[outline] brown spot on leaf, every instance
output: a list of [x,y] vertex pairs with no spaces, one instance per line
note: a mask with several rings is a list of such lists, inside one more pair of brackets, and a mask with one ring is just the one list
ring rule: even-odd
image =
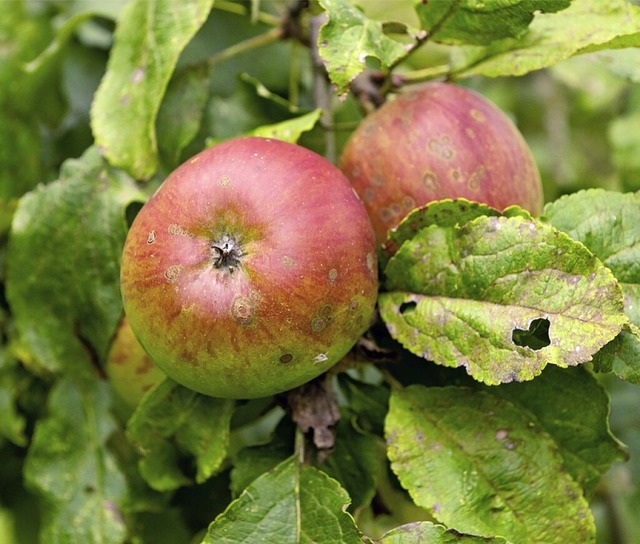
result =
[[137,84],[141,83],[145,76],[146,72],[145,68],[139,67],[134,70],[134,72],[132,76],[132,83]]

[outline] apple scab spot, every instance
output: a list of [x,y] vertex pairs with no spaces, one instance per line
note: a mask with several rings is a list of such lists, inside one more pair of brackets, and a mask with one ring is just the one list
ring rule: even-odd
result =
[[438,190],[439,185],[436,174],[431,171],[428,171],[423,174],[423,184],[430,190]]
[[169,234],[173,236],[187,236],[191,237],[192,235],[177,224],[170,224],[167,229]]
[[393,219],[393,215],[389,207],[381,207],[378,212],[378,217],[379,215],[380,220],[386,223],[392,220]]
[[251,323],[254,317],[255,307],[253,301],[249,298],[241,295],[237,295],[232,302],[231,311],[231,315],[234,320],[237,323],[241,325],[247,325]]
[[367,203],[371,203],[375,201],[376,199],[376,194],[373,188],[369,187],[367,187],[363,192],[363,198]]
[[472,108],[469,113],[472,118],[481,123],[485,123],[485,117],[483,113],[479,110],[474,108]]
[[333,268],[328,272],[328,278],[331,283],[335,283],[336,280],[338,276],[338,272],[337,269]]
[[456,183],[460,183],[464,181],[464,177],[461,172],[459,168],[454,168],[449,171],[449,176],[452,181]]
[[438,138],[432,138],[428,141],[427,148],[430,153],[435,155],[446,161],[450,161],[454,158],[455,154],[454,150],[451,146],[451,141],[450,136],[445,134]]
[[226,176],[222,176],[218,181],[219,181],[220,185],[224,186],[228,186],[231,182],[231,181],[230,177]]
[[314,333],[323,331],[327,326],[333,319],[332,312],[333,314],[333,309],[331,305],[327,304],[320,309],[320,311],[318,315],[312,319],[311,324],[311,329]]
[[164,273],[165,278],[170,282],[174,282],[178,278],[182,271],[183,267],[182,265],[172,265],[167,268]]
[[402,200],[402,206],[405,211],[410,211],[416,208],[416,203],[414,199],[410,196],[409,195],[405,195]]
[[311,326],[312,332],[319,332],[323,330],[326,326],[327,324],[326,320],[322,317],[315,317],[311,322]]
[[155,242],[156,238],[156,231],[150,231],[147,238],[147,244],[152,244]]
[[279,359],[282,364],[289,364],[293,359],[293,355],[289,353],[284,353]]
[[402,207],[401,204],[395,202],[390,204],[389,208],[391,215],[395,218],[399,217],[403,215]]
[[486,169],[483,165],[479,165],[473,172],[469,178],[467,184],[469,189],[475,191],[479,189],[481,184],[481,180],[485,177],[486,173]]
[[369,252],[366,256],[366,265],[368,269],[371,273],[373,273],[375,269],[375,257],[373,253]]
[[288,268],[294,265],[294,260],[292,257],[288,256],[283,256],[282,259],[282,265]]

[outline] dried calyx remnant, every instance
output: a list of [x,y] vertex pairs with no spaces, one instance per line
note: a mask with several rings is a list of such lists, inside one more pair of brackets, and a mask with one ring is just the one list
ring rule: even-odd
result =
[[211,261],[214,268],[218,269],[222,269],[232,273],[241,266],[241,259],[244,254],[240,244],[232,236],[223,235],[220,240],[211,243]]

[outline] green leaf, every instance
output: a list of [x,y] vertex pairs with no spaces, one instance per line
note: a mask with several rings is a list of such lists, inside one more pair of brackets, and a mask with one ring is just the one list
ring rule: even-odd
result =
[[196,468],[195,482],[203,483],[220,469],[226,456],[229,439],[229,426],[235,401],[204,396],[181,386],[167,378],[147,393],[128,422],[127,437],[141,451],[140,472],[151,487],[159,491],[168,491],[191,483],[191,478],[183,473],[180,462],[182,457],[187,455],[193,458]]
[[457,530],[451,529],[425,521],[407,524],[394,529],[386,533],[376,544],[453,544],[457,543],[464,544],[510,544],[507,540],[501,537],[483,537],[472,535],[461,534]]
[[517,37],[524,33],[538,11],[545,13],[554,13],[570,6],[570,0],[487,0],[480,2],[476,0],[458,0],[454,2],[427,2],[416,0],[415,7],[423,29],[431,34],[431,39],[440,43],[486,45],[496,40],[511,37]]
[[316,110],[282,122],[271,125],[263,125],[253,130],[250,134],[254,136],[258,136],[277,139],[292,143],[296,143],[304,132],[311,131],[322,115],[322,109],[316,109]]
[[625,0],[580,0],[572,2],[570,7],[558,13],[537,15],[531,24],[527,33],[520,39],[506,38],[484,47],[474,46],[463,47],[455,52],[452,69],[458,78],[476,75],[495,77],[514,75],[518,76],[556,64],[575,55],[600,50],[625,47],[637,47],[640,43],[640,8]]
[[74,14],[67,19],[57,30],[54,38],[47,48],[34,59],[25,64],[24,68],[27,73],[33,73],[46,70],[49,64],[56,62],[68,42],[72,37],[78,26],[84,23],[97,14],[90,11],[83,11]]
[[301,465],[296,458],[290,458],[256,480],[211,523],[202,544],[228,544],[254,542],[265,544],[336,544],[361,544],[361,538],[352,518],[345,510],[349,500],[347,493],[335,481],[314,467]]
[[258,127],[265,125],[273,125],[290,119],[293,112],[299,112],[299,108],[292,108],[290,103],[277,95],[269,91],[257,80],[242,73],[238,78],[234,92],[227,97],[217,96],[212,96],[207,109],[208,119],[207,133],[211,136],[207,140],[207,146],[223,140],[235,137],[241,134],[249,134]]
[[[591,189],[567,195],[547,205],[544,210],[543,219],[587,246],[603,263],[609,267],[618,280],[623,292],[625,313],[636,327],[640,326],[640,193],[622,193],[597,189]],[[632,332],[622,331],[620,336],[608,344],[594,357],[595,368],[600,372],[612,371],[621,378],[634,383],[640,383],[640,337]]]
[[593,53],[586,58],[588,58],[602,64],[610,72],[626,80],[636,83],[640,83],[640,51],[636,48],[627,48],[623,49],[609,49]]
[[411,386],[392,394],[386,428],[388,451],[394,472],[417,504],[431,511],[437,520],[459,531],[481,536],[494,536],[498,534],[516,543],[542,542],[549,544],[572,542],[595,543],[595,529],[588,503],[581,494],[581,489],[562,468],[562,462],[555,443],[541,427],[531,413],[508,401],[486,392],[457,387],[427,388],[423,386]]
[[230,477],[231,481],[230,488],[234,497],[239,496],[253,481],[264,473],[268,472],[287,459],[293,454],[295,438],[295,424],[288,418],[283,418],[266,444],[242,448],[234,457]]
[[30,190],[40,181],[43,174],[41,167],[40,154],[42,145],[37,124],[28,119],[21,116],[13,115],[9,112],[3,112],[2,122],[0,124],[0,170],[0,201],[18,197]]
[[31,353],[37,366],[53,372],[64,370],[75,373],[88,370],[95,357],[103,361],[113,333],[122,314],[119,278],[119,265],[127,227],[125,211],[128,204],[144,198],[126,174],[107,165],[95,148],[91,148],[79,159],[65,162],[58,180],[46,186],[41,186],[21,199],[13,220],[7,255],[7,296],[21,340]]
[[374,385],[356,380],[347,373],[339,373],[337,377],[340,391],[344,396],[351,411],[353,412],[352,417],[357,428],[372,432],[381,436],[383,433],[384,422],[388,409],[389,391],[387,387],[383,385]]
[[623,330],[619,335],[601,349],[594,357],[594,369],[598,372],[612,372],[620,378],[633,384],[640,385],[640,339],[639,335],[629,331]]
[[[608,139],[612,147],[614,164],[624,187],[630,190],[640,190],[640,155],[637,151],[640,147],[640,113],[635,112],[620,116],[611,120],[608,127]],[[623,52],[634,52],[639,59],[628,64],[639,71],[635,81],[640,82],[640,49],[619,51]]]
[[536,416],[539,424],[557,443],[567,471],[582,487],[587,497],[592,497],[598,483],[614,462],[625,460],[625,451],[620,442],[612,435],[609,425],[610,399],[605,389],[592,374],[583,368],[562,369],[555,367],[549,367],[537,378],[529,382],[509,384],[490,390],[495,394],[521,406]]
[[27,483],[44,499],[43,524],[40,537],[42,542],[56,544],[75,542],[103,544],[121,544],[126,536],[126,529],[122,515],[122,509],[126,496],[126,481],[107,446],[107,442],[118,426],[110,412],[111,401],[107,384],[94,381],[78,381],[63,379],[56,384],[49,399],[46,416],[37,423],[32,443],[27,456],[24,472]]
[[622,193],[597,189],[591,189],[565,196],[546,205],[542,219],[586,245],[614,274],[622,287],[626,299],[625,310],[633,323],[640,327],[640,193]]
[[531,218],[530,214],[525,210],[517,206],[508,207],[502,212],[485,204],[468,200],[463,198],[457,199],[445,199],[433,202],[412,211],[394,228],[389,231],[388,236],[382,248],[384,256],[388,258],[395,254],[404,242],[414,237],[417,232],[431,225],[450,226],[462,225],[473,219],[484,215],[497,217],[504,215],[509,217],[519,215],[526,218]]
[[379,60],[384,67],[389,67],[407,54],[406,45],[387,36],[381,22],[368,18],[362,11],[346,0],[319,0],[320,5],[326,10],[327,20],[321,27],[318,35],[319,54],[327,69],[330,79],[337,89],[338,95],[344,95],[348,90],[351,81],[365,69],[367,58],[371,57]]
[[169,84],[157,117],[157,125],[158,146],[160,151],[167,160],[169,168],[175,168],[180,164],[182,151],[196,136],[200,127],[205,106],[209,97],[209,70],[205,64],[193,67],[188,67],[176,73]]
[[[26,447],[28,440],[25,432],[27,420],[17,409],[17,403],[21,395],[29,385],[18,365],[18,361],[11,356],[6,346],[0,343],[0,438],[5,437],[17,446]],[[0,339],[3,331],[0,328]]]
[[379,445],[380,439],[373,435],[356,430],[348,417],[349,413],[342,413],[343,417],[336,426],[336,442],[334,447],[318,467],[341,484],[349,494],[351,501],[349,509],[352,513],[370,504],[376,493],[376,475],[382,464]]
[[155,172],[158,165],[158,153],[155,126],[162,99],[181,52],[205,21],[211,9],[213,0],[188,0],[180,2],[169,0],[134,0],[124,8],[119,18],[114,37],[115,43],[111,51],[106,73],[96,93],[92,107],[92,127],[96,142],[110,162],[128,171],[136,178],[148,178]]
[[386,267],[384,289],[379,298],[381,315],[391,335],[413,353],[441,365],[464,368],[474,379],[490,384],[533,379],[549,363],[564,367],[583,363],[618,334],[627,319],[623,312],[622,292],[611,272],[581,244],[550,226],[522,217],[490,217],[482,216],[459,227],[433,225],[419,231],[413,239],[406,241]]

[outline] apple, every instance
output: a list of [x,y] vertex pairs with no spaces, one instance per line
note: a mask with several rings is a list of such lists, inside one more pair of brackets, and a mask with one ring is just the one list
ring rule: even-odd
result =
[[153,364],[144,350],[134,335],[126,317],[120,323],[110,347],[105,366],[105,373],[118,399],[124,402],[129,409],[136,408],[145,393],[164,378],[165,374]]
[[500,210],[515,203],[537,216],[541,212],[543,204],[542,186],[538,169],[530,149],[521,134],[504,112],[475,91],[453,84],[434,82],[403,92],[364,118],[349,138],[342,152],[339,165],[361,197],[371,217],[378,241],[386,241],[388,230],[394,227],[412,210],[435,200],[450,198],[464,198],[486,204]]
[[173,171],[138,213],[127,236],[122,257],[121,284],[124,306],[131,328],[154,363],[175,381],[198,392],[216,397],[244,399],[268,396],[297,387],[321,374],[338,362],[353,346],[372,321],[378,286],[375,234],[365,208],[342,172],[325,158],[301,146],[268,138],[247,137],[233,139],[202,151]]

